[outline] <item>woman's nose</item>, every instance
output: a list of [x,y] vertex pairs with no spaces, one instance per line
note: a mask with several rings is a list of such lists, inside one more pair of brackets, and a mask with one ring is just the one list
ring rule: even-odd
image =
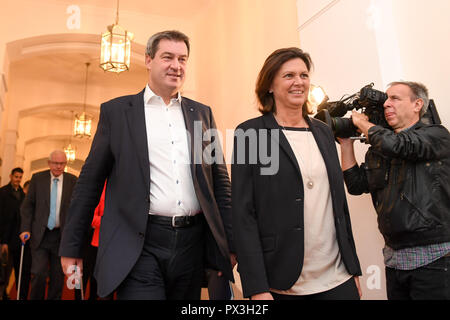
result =
[[303,83],[304,78],[303,80],[302,77],[298,75],[299,76],[294,76],[294,82],[295,84],[299,84]]

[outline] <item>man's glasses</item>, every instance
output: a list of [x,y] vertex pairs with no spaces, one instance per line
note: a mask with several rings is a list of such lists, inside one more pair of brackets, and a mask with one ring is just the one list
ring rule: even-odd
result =
[[49,161],[50,164],[56,166],[64,166],[68,163],[66,162],[59,162]]

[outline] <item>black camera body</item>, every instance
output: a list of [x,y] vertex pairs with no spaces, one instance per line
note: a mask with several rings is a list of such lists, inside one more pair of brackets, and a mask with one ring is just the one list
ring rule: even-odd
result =
[[326,102],[318,106],[318,112],[314,117],[324,122],[331,127],[335,136],[341,138],[356,137],[360,135],[350,118],[342,118],[349,111],[354,109],[358,110],[362,108],[362,112],[368,116],[369,121],[377,125],[380,125],[386,128],[390,128],[384,117],[384,110],[383,105],[387,98],[387,95],[383,92],[373,89],[373,82],[363,88],[357,93],[339,101],[331,102]]
[[[367,116],[370,122],[376,125],[380,125],[385,128],[392,129],[385,120],[384,113],[384,104],[387,99],[386,93],[373,89],[373,83],[362,88],[359,92],[339,101],[331,102],[325,102],[318,106],[318,113],[313,117],[324,122],[331,127],[336,138],[341,138],[358,137],[361,135],[357,132],[357,128],[353,124],[352,119],[343,117],[347,112],[354,109],[357,110],[361,109],[363,113]],[[441,122],[433,100],[431,99],[426,113],[421,119],[422,122],[429,124],[440,124]]]

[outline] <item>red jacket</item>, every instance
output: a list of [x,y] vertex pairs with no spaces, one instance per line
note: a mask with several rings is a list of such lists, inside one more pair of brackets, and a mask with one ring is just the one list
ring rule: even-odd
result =
[[106,185],[106,181],[105,183],[101,197],[99,202],[94,212],[94,215],[91,226],[95,229],[94,232],[91,244],[93,246],[98,247],[99,241],[99,235],[100,231],[101,219],[103,215],[104,209],[105,193]]

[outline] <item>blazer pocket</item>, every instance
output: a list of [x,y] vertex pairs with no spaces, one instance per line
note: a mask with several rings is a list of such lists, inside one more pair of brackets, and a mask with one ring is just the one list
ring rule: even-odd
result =
[[274,251],[276,247],[276,238],[275,236],[271,236],[269,237],[265,237],[261,238],[261,243],[263,251],[263,252],[267,252]]

